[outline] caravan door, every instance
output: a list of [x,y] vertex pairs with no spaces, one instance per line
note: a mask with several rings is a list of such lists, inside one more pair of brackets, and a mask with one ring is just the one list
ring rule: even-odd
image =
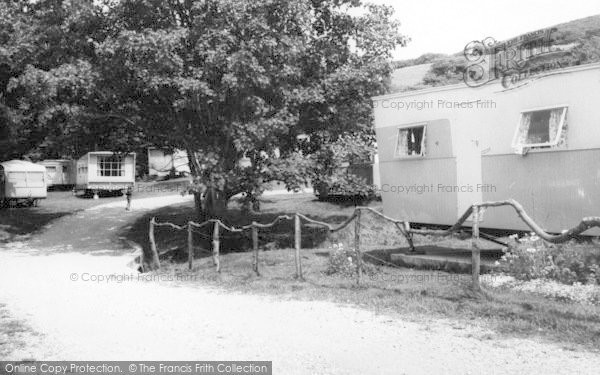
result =
[[[460,126],[455,126],[454,130],[456,134],[457,149],[456,156],[457,187],[457,219],[473,204],[482,202],[482,196],[481,183],[482,179],[481,162],[481,150],[479,138],[477,134],[478,130],[476,127]],[[472,216],[467,220],[472,222]]]

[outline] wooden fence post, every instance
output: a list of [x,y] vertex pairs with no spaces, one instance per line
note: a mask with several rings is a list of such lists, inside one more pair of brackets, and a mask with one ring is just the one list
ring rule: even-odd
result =
[[218,220],[214,222],[213,239],[212,243],[213,245],[213,262],[216,267],[216,270],[219,274],[221,270],[220,263],[219,254],[220,248],[219,250],[220,245],[219,234],[220,224]]
[[193,227],[190,221],[188,223],[187,229],[188,233],[187,241],[188,245],[188,256],[189,270],[192,270],[194,254],[193,245]]
[[256,225],[256,221],[255,223],[253,220],[251,229],[252,231],[252,240],[254,256],[253,265],[254,272],[255,272],[257,276],[260,276],[258,262],[259,264],[259,258],[258,237],[258,228]]
[[480,282],[479,278],[480,268],[480,259],[479,236],[480,207],[474,204],[473,209],[473,216],[471,249],[472,255],[472,287],[474,291],[480,291]]
[[303,280],[302,268],[301,261],[300,253],[301,245],[301,221],[299,215],[295,213],[295,256],[296,274],[296,278]]
[[156,221],[154,217],[150,220],[149,229],[149,236],[150,250],[150,254],[146,254],[146,252],[142,250],[142,258],[141,262],[143,271],[150,271],[155,270],[160,268],[160,263],[157,249],[156,244],[154,230]]
[[143,272],[152,271],[160,269],[160,260],[158,257],[158,250],[156,250],[156,241],[154,237],[154,224],[156,224],[156,218],[153,217],[150,221],[150,225],[148,229],[148,240],[150,243],[150,253],[142,247],[142,255],[141,264]]
[[355,250],[357,261],[357,285],[361,285],[362,273],[362,254],[360,248],[360,238],[361,222],[360,224],[361,216],[361,210],[357,209],[355,221]]
[[415,253],[416,251],[413,240],[413,237],[411,231],[410,222],[406,221],[403,224],[404,228],[406,232],[406,237],[409,248],[409,250],[411,253]]

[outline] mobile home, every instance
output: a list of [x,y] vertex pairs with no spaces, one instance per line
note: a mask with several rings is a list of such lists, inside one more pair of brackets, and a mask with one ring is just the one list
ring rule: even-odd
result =
[[76,164],[73,160],[57,159],[47,159],[37,163],[46,167],[46,174],[47,186],[50,188],[56,186],[74,186],[76,182]]
[[190,173],[187,154],[185,151],[177,150],[171,152],[167,150],[159,148],[148,148],[148,176],[156,176],[163,177],[173,173],[183,174]]
[[38,201],[47,197],[46,175],[46,171],[44,167],[30,162],[19,160],[6,161],[0,164],[0,206],[3,206],[17,203],[26,202],[32,205],[37,205]]
[[123,154],[119,154],[109,151],[98,151],[87,153],[78,160],[76,164],[76,185],[75,190],[97,193],[101,191],[111,191],[126,190],[129,186],[133,187],[135,183],[135,153]]
[[[474,88],[462,84],[405,93],[392,94],[373,98],[374,112],[379,158],[382,197],[385,214],[414,222],[449,225],[454,223],[472,203],[512,198],[521,203],[532,218],[547,230],[556,232],[575,226],[583,217],[600,215],[600,64],[591,64],[540,74],[506,88],[501,82],[493,82]],[[522,230],[528,230],[510,206],[486,210],[481,227]],[[587,234],[598,234],[592,230]]]

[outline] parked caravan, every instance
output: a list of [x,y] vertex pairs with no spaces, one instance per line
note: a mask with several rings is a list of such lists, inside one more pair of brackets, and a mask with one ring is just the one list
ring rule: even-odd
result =
[[[514,199],[522,204],[530,216],[548,231],[558,232],[577,225],[583,217],[600,215],[600,64],[592,64],[539,74],[521,82],[516,81],[505,87],[502,82],[493,82],[474,88],[463,84],[375,97],[373,101],[379,160],[382,198],[385,215],[414,222],[448,225],[455,223],[469,206],[477,202]],[[499,207],[486,210],[481,227],[517,230],[528,230],[511,207]],[[590,230],[585,234],[598,234],[598,230]]]
[[46,175],[46,171],[44,167],[30,162],[19,160],[6,161],[0,164],[0,206],[4,206],[15,205],[21,203],[26,203],[29,205],[37,205],[40,199],[45,199],[47,196]]
[[[380,182],[378,160],[378,155],[374,154],[373,162],[369,163],[359,163],[353,164],[349,163],[345,163],[340,167],[339,171],[346,175],[354,176],[364,180],[365,184],[376,188],[380,186]],[[333,198],[355,198],[360,196],[365,197],[364,192],[356,191],[339,190],[322,181],[318,181],[314,187],[314,192],[320,201]]]
[[171,174],[189,174],[190,172],[187,154],[185,151],[177,150],[170,152],[168,150],[157,148],[148,148],[148,175],[151,176],[165,177]]
[[46,169],[46,179],[48,188],[59,187],[73,187],[76,182],[76,162],[72,160],[56,159],[48,159],[40,162],[37,164],[43,165]]
[[76,183],[75,190],[82,191],[96,195],[100,192],[111,191],[122,191],[134,186],[135,182],[135,153],[123,154],[119,154],[109,151],[97,151],[87,153],[78,160],[76,164]]

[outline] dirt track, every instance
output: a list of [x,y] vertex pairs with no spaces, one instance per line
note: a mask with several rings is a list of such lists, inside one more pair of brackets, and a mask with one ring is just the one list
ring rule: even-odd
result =
[[[437,320],[417,324],[327,302],[288,301],[260,296],[234,294],[205,287],[191,287],[176,281],[140,279],[127,265],[132,255],[114,235],[118,231],[110,217],[123,219],[119,225],[126,226],[143,210],[126,215],[122,209],[106,207],[59,219],[29,244],[12,244],[0,250],[0,303],[5,303],[13,316],[23,319],[38,334],[25,337],[29,345],[11,354],[9,359],[120,360],[251,360],[273,360],[275,374],[359,374],[482,373],[505,374],[526,373],[553,374],[596,373],[600,365],[600,356],[593,353],[566,351],[555,345],[519,339],[497,339],[492,332]],[[74,223],[84,220],[96,229],[86,232],[87,241],[70,242],[71,248],[63,248],[49,240],[62,233],[66,244]],[[85,243],[94,244],[85,250]]]

